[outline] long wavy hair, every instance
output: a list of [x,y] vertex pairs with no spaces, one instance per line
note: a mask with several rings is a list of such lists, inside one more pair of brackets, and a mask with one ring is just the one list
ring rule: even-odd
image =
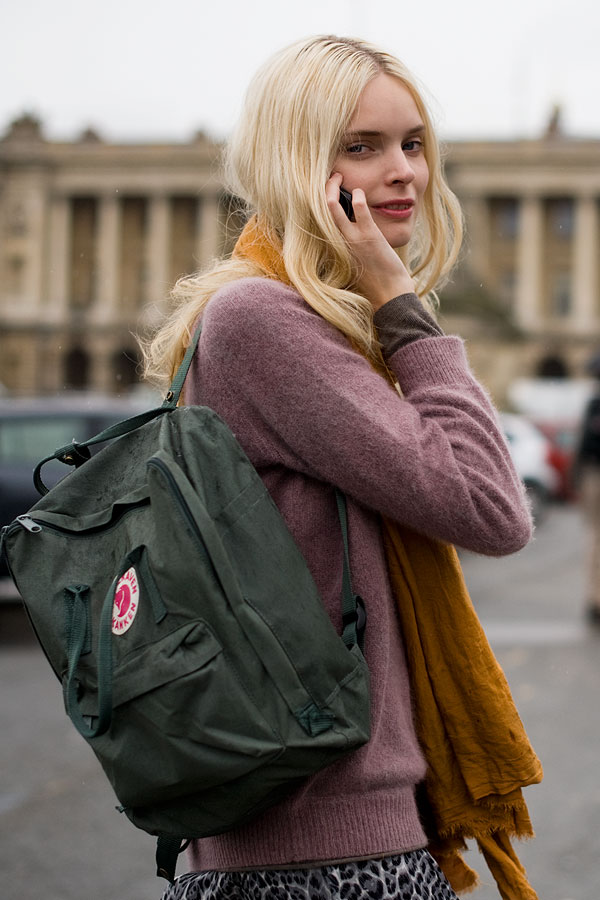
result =
[[[444,180],[439,143],[428,111],[414,77],[398,59],[368,43],[343,37],[319,36],[296,43],[275,55],[257,72],[248,89],[242,114],[225,153],[225,186],[246,205],[248,213],[256,213],[261,228],[280,247],[291,284],[315,311],[346,335],[378,367],[382,360],[369,301],[351,289],[357,274],[353,258],[328,209],[324,188],[364,87],[381,72],[395,77],[410,91],[425,126],[424,151],[430,175],[416,228],[408,245],[398,251],[415,282],[419,296],[429,306],[457,260],[462,238],[462,217],[458,201]],[[192,326],[205,305],[221,286],[239,278],[266,274],[257,264],[234,256],[215,261],[207,270],[179,279],[172,292],[173,312],[151,340],[142,343],[147,378],[164,386],[172,378],[189,342]]]

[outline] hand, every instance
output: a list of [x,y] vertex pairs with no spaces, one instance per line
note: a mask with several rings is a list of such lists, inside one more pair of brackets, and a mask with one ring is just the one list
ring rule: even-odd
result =
[[363,189],[357,188],[352,193],[352,200],[355,217],[355,223],[349,220],[339,202],[339,190],[342,183],[342,174],[334,173],[326,184],[326,196],[328,207],[339,229],[346,241],[357,263],[359,276],[353,287],[370,302],[375,311],[394,297],[404,293],[414,292],[415,288],[414,283],[402,261],[388,242],[372,218]]

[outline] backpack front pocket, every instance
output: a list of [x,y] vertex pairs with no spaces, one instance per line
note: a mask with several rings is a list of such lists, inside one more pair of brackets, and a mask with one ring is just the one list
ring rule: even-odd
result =
[[[109,733],[89,741],[111,781],[121,803],[128,807],[155,804],[227,783],[277,757],[284,749],[282,742],[242,684],[214,634],[203,621],[196,621],[180,627],[163,638],[126,658],[113,672],[113,715]],[[95,692],[84,692],[78,702],[83,716],[93,714],[97,707]]]

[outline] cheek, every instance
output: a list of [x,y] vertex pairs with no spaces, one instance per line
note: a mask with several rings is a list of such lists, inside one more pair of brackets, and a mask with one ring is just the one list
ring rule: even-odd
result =
[[429,170],[425,160],[423,166],[418,175],[418,187],[420,194],[424,193],[428,185],[429,181]]
[[349,168],[351,167],[350,162],[345,154],[339,154],[336,158],[333,164],[332,173],[337,172],[343,175],[345,175]]
[[337,172],[342,175],[343,185],[347,190],[353,190],[356,188],[361,188],[367,192],[369,185],[369,167],[364,160],[354,160],[345,155],[341,155],[336,160],[332,171]]

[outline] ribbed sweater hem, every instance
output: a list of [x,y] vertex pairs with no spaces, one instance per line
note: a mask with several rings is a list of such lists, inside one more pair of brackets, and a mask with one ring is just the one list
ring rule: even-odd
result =
[[419,849],[426,846],[427,840],[420,822],[412,790],[391,795],[360,796],[345,798],[323,798],[313,804],[301,803],[296,813],[288,804],[273,809],[250,825],[223,835],[194,842],[189,850],[189,860],[192,870],[237,870],[246,868],[311,867],[345,859],[360,859],[385,856]]

